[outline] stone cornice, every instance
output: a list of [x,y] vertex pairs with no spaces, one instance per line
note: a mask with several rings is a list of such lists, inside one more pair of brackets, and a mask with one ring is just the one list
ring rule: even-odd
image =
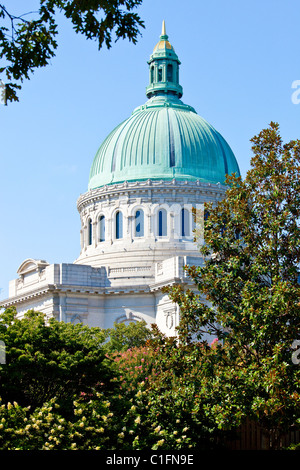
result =
[[110,196],[118,196],[130,193],[143,192],[155,189],[156,192],[161,191],[165,193],[170,192],[174,190],[182,192],[186,192],[192,194],[196,192],[204,194],[209,194],[220,197],[225,193],[227,186],[219,184],[208,183],[199,181],[178,180],[172,179],[174,180],[148,180],[129,182],[125,181],[125,182],[107,185],[91,190],[81,195],[80,196],[77,201],[77,208],[79,212],[86,206],[97,202],[102,199],[105,199]]
[[39,298],[49,294],[53,295],[54,294],[93,295],[109,295],[145,293],[149,293],[150,289],[148,285],[140,285],[124,287],[119,286],[111,287],[96,287],[72,285],[50,284],[39,289],[36,289],[2,301],[0,303],[0,308],[8,308],[12,306]]
[[19,295],[0,301],[0,307],[7,308],[17,304],[32,300],[32,299],[40,297],[45,295],[46,294],[51,293],[55,290],[55,286],[48,284],[48,285],[26,292],[23,293]]
[[0,307],[6,308],[42,297],[48,294],[59,294],[66,295],[64,294],[83,295],[99,295],[103,296],[112,294],[117,295],[130,295],[140,293],[153,293],[160,290],[165,286],[179,283],[190,284],[186,281],[172,276],[172,278],[155,283],[132,286],[92,287],[86,286],[55,284],[49,284],[40,289],[36,289],[2,301],[0,303]]

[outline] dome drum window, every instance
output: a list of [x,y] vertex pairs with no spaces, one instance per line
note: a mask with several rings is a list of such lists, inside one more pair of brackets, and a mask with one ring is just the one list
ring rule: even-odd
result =
[[93,239],[93,226],[92,221],[90,218],[88,221],[88,245],[92,245]]
[[105,217],[102,213],[99,218],[99,242],[104,242],[105,240]]
[[122,239],[123,237],[123,215],[121,211],[117,211],[115,217],[115,238],[118,239]]
[[144,237],[144,213],[142,209],[140,209],[135,212],[135,237]]
[[167,236],[167,211],[164,209],[160,209],[158,212],[157,216],[158,228],[157,234],[160,238],[161,237]]
[[181,211],[180,216],[180,221],[181,237],[190,237],[190,214],[188,210],[183,208]]

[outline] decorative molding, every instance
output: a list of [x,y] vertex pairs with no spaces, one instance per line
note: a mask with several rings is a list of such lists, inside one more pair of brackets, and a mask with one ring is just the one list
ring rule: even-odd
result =
[[174,309],[172,310],[168,310],[164,311],[165,319],[166,328],[170,330],[174,327],[175,321],[175,314]]
[[116,323],[126,323],[142,321],[143,319],[141,316],[134,314],[130,311],[123,315],[122,315],[118,317],[117,316]]
[[97,188],[80,195],[77,201],[77,208],[80,213],[86,207],[114,195],[118,197],[132,193],[141,192],[142,190],[145,195],[147,190],[155,189],[155,196],[161,191],[165,196],[168,189],[170,194],[177,189],[192,194],[201,192],[206,195],[210,194],[214,196],[218,195],[219,197],[223,196],[227,188],[225,185],[202,182],[198,180],[196,181],[178,180],[174,179],[172,180],[152,180],[128,182],[118,183]]
[[142,267],[136,266],[130,266],[128,267],[110,268],[108,268],[108,276],[115,274],[130,272],[140,272],[149,271],[151,270],[151,266],[140,266]]
[[83,323],[83,318],[82,320],[81,315],[77,314],[76,314],[72,316],[70,320],[70,323],[75,324],[79,323]]
[[45,269],[49,264],[47,261],[43,260],[38,260],[30,258],[24,260],[17,270],[17,274],[21,275],[25,275],[34,271],[39,272]]

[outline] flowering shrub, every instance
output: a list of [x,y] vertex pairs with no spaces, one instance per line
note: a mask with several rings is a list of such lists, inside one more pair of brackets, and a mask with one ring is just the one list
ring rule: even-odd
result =
[[34,450],[61,449],[65,448],[69,433],[68,428],[68,422],[57,413],[55,402],[53,399],[51,402],[46,404],[41,408],[36,410],[30,414],[30,407],[22,407],[15,403],[14,404],[8,403],[7,405],[3,404],[0,408],[0,420],[1,424],[0,443],[0,450]]
[[154,371],[157,358],[153,349],[148,345],[140,347],[130,348],[126,352],[114,353],[113,357],[118,367],[117,368],[118,373],[115,379],[119,381],[119,387],[121,391],[127,395],[132,392],[134,393],[138,384],[144,381],[148,381],[149,379],[155,371]]
[[37,409],[30,413],[30,407],[22,408],[17,403],[9,404],[0,406],[0,450],[92,450],[109,449],[113,444],[109,441],[113,435],[111,431],[113,414],[110,409],[110,404],[101,394],[97,394],[94,400],[85,401],[79,400],[74,402],[74,414],[70,421],[61,416],[61,410],[54,400]]
[[200,372],[203,365],[201,361],[202,354],[201,347],[184,348],[179,346],[174,338],[166,338],[157,333],[157,338],[143,347],[130,349],[125,352],[115,355],[115,361],[118,363],[120,398],[119,407],[122,402],[122,409],[118,409],[119,427],[117,446],[124,449],[160,449],[211,448],[218,426],[210,420],[205,412],[205,406],[208,400],[203,398],[201,391],[201,376]]
[[18,429],[23,427],[27,420],[27,413],[30,408],[22,408],[16,403],[11,404],[10,402],[6,404],[1,404],[0,409],[0,450],[5,450],[18,449],[19,437]]
[[[56,396],[38,406],[24,406],[23,404],[4,402],[0,407],[0,450],[115,450],[166,449],[171,450],[191,448],[204,449],[211,448],[222,418],[222,410],[217,410],[217,405],[211,398],[209,383],[204,382],[209,375],[202,374],[207,366],[204,360],[205,354],[218,354],[218,343],[214,343],[212,348],[201,345],[181,346],[175,339],[162,336],[157,330],[153,332],[151,340],[141,345],[116,352],[113,347],[106,351],[106,367],[98,370],[95,361],[94,348],[99,346],[99,342],[94,340],[88,331],[84,329],[90,350],[93,369],[93,380],[90,386],[80,391],[81,374],[73,378],[75,394],[69,396],[67,412],[61,401],[61,396]],[[7,336],[18,329],[34,341],[38,350],[36,334],[45,338],[52,331],[44,331],[43,320],[38,316],[31,316],[8,329],[3,326],[2,330]],[[75,354],[81,359],[81,353],[77,354],[78,339],[74,333],[73,328],[64,328],[62,345],[76,342]],[[220,417],[214,422],[211,418],[211,410]],[[49,327],[54,328],[53,335],[60,326],[55,323]],[[15,359],[14,366],[17,372],[20,362]],[[28,346],[19,340],[25,351]],[[14,349],[10,348],[10,355],[14,354]],[[45,358],[48,351],[45,345]],[[105,371],[101,376],[100,370]]]

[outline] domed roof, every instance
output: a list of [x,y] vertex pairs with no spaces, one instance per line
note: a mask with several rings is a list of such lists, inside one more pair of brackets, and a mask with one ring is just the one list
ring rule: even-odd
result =
[[179,60],[168,40],[163,22],[163,29],[160,40],[154,49],[149,62],[150,68],[150,83],[146,90],[149,100],[143,105],[135,109],[130,117],[115,128],[104,141],[96,154],[90,171],[89,190],[105,185],[127,181],[135,181],[153,179],[175,179],[224,184],[226,174],[236,173],[240,174],[236,159],[231,149],[223,137],[208,122],[198,115],[194,109],[181,101],[182,90],[178,80],[178,72]]

